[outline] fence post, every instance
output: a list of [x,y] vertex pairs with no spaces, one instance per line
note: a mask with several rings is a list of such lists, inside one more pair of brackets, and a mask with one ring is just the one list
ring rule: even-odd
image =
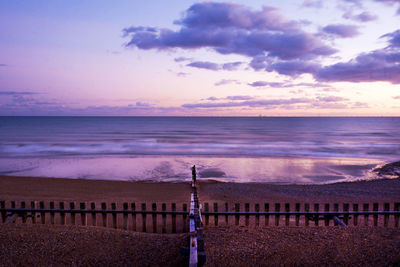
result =
[[3,224],[6,220],[7,214],[5,210],[4,209],[6,208],[6,204],[5,201],[0,201],[0,208],[2,209],[1,214]]
[[95,202],[91,202],[90,206],[91,205],[92,214],[91,212],[92,217],[91,215],[92,219],[92,226],[97,226],[97,219],[96,212],[94,212],[96,208],[96,206]]
[[147,220],[147,214],[145,213],[146,209],[146,203],[142,203],[141,206],[142,212],[143,210],[142,215],[142,232],[147,232],[147,224],[146,226]]
[[[269,226],[269,215],[266,214],[265,217],[265,226]],[[269,203],[265,203],[264,206],[264,210],[265,212],[269,212]]]
[[[363,206],[363,210],[364,212],[368,212],[369,210],[369,205],[368,203],[364,203]],[[364,225],[367,226],[368,226],[368,220],[369,216],[370,215],[366,214],[364,216]]]
[[[34,211],[31,212],[32,220],[32,224],[36,224],[36,212]],[[37,201],[31,201],[31,209],[36,210],[37,206]]]
[[[61,211],[60,214],[61,225],[65,225],[66,223],[66,219],[65,212]],[[60,210],[64,210],[65,209],[65,205],[63,201],[61,202],[59,202],[59,206]]]
[[[389,218],[389,214],[385,214],[384,217],[384,227],[387,227],[388,225]],[[390,203],[384,203],[384,210],[385,212],[389,212],[390,210]]]
[[[338,203],[334,203],[334,212],[338,213],[336,214],[333,215],[335,216],[339,216],[338,211],[339,213],[339,204]],[[338,223],[335,219],[334,222],[334,226],[338,226]]]
[[[50,211],[50,221],[53,226],[55,223],[55,213],[54,211]],[[55,205],[54,201],[50,201],[49,206],[50,206],[50,210],[54,210],[55,209]]]
[[[393,217],[395,217],[395,227],[398,228],[399,226],[399,216],[400,218],[399,214],[397,214]],[[395,202],[397,203],[394,203],[394,211],[400,211],[400,204],[399,202]]]
[[128,204],[129,203],[125,202],[123,204],[123,211],[124,209],[123,218],[123,229],[126,230],[128,229]]
[[71,224],[74,225],[75,225],[75,216],[76,218],[75,214],[76,215],[74,211],[75,207],[75,202],[70,202],[71,218]]
[[[229,216],[227,215],[225,215],[225,224],[228,225],[229,225]],[[225,206],[225,212],[228,212],[229,210],[228,204],[226,201]]]
[[[40,213],[41,220],[41,224],[45,224],[46,222],[45,213],[46,212],[42,211]],[[39,208],[42,210],[44,210],[44,203],[45,202],[41,201],[39,203]]]
[[103,227],[107,227],[107,214],[106,210],[107,208],[107,204],[104,202],[101,203],[102,215],[102,223]]
[[314,203],[314,211],[317,213],[314,218],[315,218],[315,226],[319,226],[319,213],[318,215],[319,211],[319,205],[318,203]]
[[[289,214],[286,214],[285,219],[285,226],[289,226],[290,216]],[[286,212],[290,212],[290,203],[285,203],[285,210]]]
[[[310,205],[309,203],[305,203],[304,206],[304,211],[307,213],[310,211]],[[308,227],[309,225],[309,218],[308,214],[306,214],[305,217],[305,226]]]
[[[257,228],[259,226],[260,216],[261,215],[256,214],[255,219],[255,224]],[[259,213],[260,211],[260,206],[257,202],[257,204],[255,204],[255,212]]]
[[166,203],[162,203],[162,210],[164,213],[162,215],[162,233],[166,233],[166,212],[165,214],[166,210]]
[[[204,203],[204,209],[205,213],[207,213],[209,212],[209,203],[205,202],[207,203]],[[209,215],[207,214],[205,216],[205,225],[208,226],[209,224]]]
[[[358,225],[358,215],[354,214],[353,219],[353,225],[356,226]],[[358,204],[353,204],[353,211],[358,212],[359,208]]]
[[82,226],[86,226],[87,224],[87,217],[86,208],[86,204],[85,202],[81,202],[80,204],[81,216],[81,224]]
[[[238,226],[239,224],[240,219],[240,215],[238,214],[236,214],[235,217],[235,225]],[[235,212],[238,213],[240,212],[240,203],[235,203]]]
[[[27,219],[27,212],[23,212],[22,218],[22,222],[25,223],[26,223]],[[21,201],[20,205],[21,207],[21,209],[25,209],[26,208],[26,204],[25,201]]]
[[250,217],[248,213],[249,213],[250,209],[250,205],[249,203],[245,203],[245,212],[247,213],[245,217],[245,225],[248,226],[249,226],[249,217]]
[[[295,221],[296,226],[299,226],[300,219],[300,215],[298,214],[296,214],[296,223]],[[296,203],[295,206],[295,208],[296,212],[300,212],[300,203]]]
[[183,203],[182,208],[184,212],[184,214],[182,216],[183,223],[181,224],[183,225],[182,228],[183,226],[182,230],[184,233],[187,232],[187,204],[185,203]]
[[155,213],[157,209],[157,205],[156,203],[152,203],[152,209],[154,213],[152,215],[153,231],[153,233],[157,233],[157,214]]
[[133,201],[133,203],[131,203],[132,219],[132,227],[133,231],[136,231],[137,227],[136,226],[136,205]]
[[[325,226],[329,226],[329,221],[331,217],[327,214],[324,215]],[[331,211],[330,210],[330,205],[329,203],[325,203],[324,211],[327,212]]]
[[[279,226],[279,222],[280,216],[279,214],[275,214],[275,226]],[[280,212],[280,203],[275,203],[275,212]]]
[[[172,233],[176,233],[176,215],[174,212],[172,215]],[[172,203],[171,205],[172,211],[176,211],[176,203]]]
[[[215,226],[218,226],[218,216],[216,213],[214,217],[214,222]],[[214,208],[214,212],[218,213],[218,203],[215,203],[213,204]]]
[[[374,223],[373,221],[375,227],[376,226],[378,225],[378,214],[374,214],[373,217]],[[373,211],[378,211],[379,209],[379,203],[373,203]]]
[[112,215],[112,225],[114,229],[117,229],[117,213],[115,212],[116,208],[116,203],[111,203],[111,209],[113,210]]
[[348,225],[349,215],[348,216],[349,209],[349,205],[348,203],[344,203],[343,205],[344,219],[345,220],[343,220],[346,225]]

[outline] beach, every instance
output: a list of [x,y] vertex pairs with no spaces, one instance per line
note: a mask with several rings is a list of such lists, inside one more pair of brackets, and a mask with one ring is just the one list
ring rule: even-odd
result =
[[[273,226],[214,226],[210,219],[210,225],[205,227],[204,233],[207,258],[207,266],[224,266],[254,265],[273,266],[277,264],[296,265],[342,265],[357,264],[366,266],[389,265],[400,262],[400,228],[352,226],[345,228],[321,226],[317,227]],[[18,222],[0,228],[0,238],[2,246],[0,258],[3,266],[16,265],[44,266],[50,263],[62,266],[69,265],[103,266],[113,264],[123,266],[156,265],[176,266],[185,265],[185,257],[180,254],[180,248],[187,245],[187,234],[183,233],[173,234],[145,233],[90,226],[30,225]],[[181,204],[189,202],[190,188],[189,183],[105,181],[98,180],[20,177],[1,176],[0,181],[0,199],[8,201],[39,201],[116,202],[120,209],[123,202],[152,203],[176,203],[179,211]],[[386,179],[322,185],[283,185],[248,183],[226,183],[200,179],[199,186],[200,203],[231,203],[261,203],[307,203],[355,203],[400,202],[400,179]]]

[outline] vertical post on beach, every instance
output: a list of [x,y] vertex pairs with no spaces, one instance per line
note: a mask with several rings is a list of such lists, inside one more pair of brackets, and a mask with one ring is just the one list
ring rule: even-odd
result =
[[183,203],[182,208],[183,212],[184,212],[182,216],[183,223],[182,224],[182,230],[184,233],[187,232],[187,204],[185,203]]
[[245,225],[248,226],[249,226],[249,217],[250,217],[248,213],[249,213],[250,209],[250,205],[249,203],[245,203],[245,210],[246,214],[245,219]]
[[[65,212],[61,211],[60,214],[61,225],[65,225],[66,223],[66,219]],[[64,202],[62,201],[63,202],[59,202],[59,206],[60,210],[64,210],[65,208]]]
[[[27,212],[23,212],[22,217],[22,222],[25,223],[26,223],[27,219]],[[21,201],[21,204],[20,202],[21,209],[25,209],[26,207],[26,205],[25,201]]]
[[[176,214],[174,213],[172,213],[172,233],[176,233]],[[172,203],[171,206],[171,208],[173,212],[176,211],[176,203]]]
[[[235,225],[238,226],[239,224],[240,219],[240,215],[238,214],[236,214],[235,217]],[[235,212],[238,213],[240,212],[240,203],[235,203]]]
[[[384,217],[384,227],[387,227],[388,226],[389,218],[389,214],[385,214]],[[385,212],[389,212],[390,210],[390,203],[384,203],[384,210]]]
[[[219,215],[215,214],[214,219],[214,225],[217,226],[218,226],[218,216]],[[214,203],[213,205],[214,209],[214,212],[217,213],[218,213],[218,203]]]
[[[295,226],[299,226],[300,220],[300,214],[296,214],[295,218],[296,217],[295,221],[296,220],[295,224],[297,225]],[[296,212],[300,212],[300,203],[297,203],[296,202],[295,207]]]
[[107,204],[104,202],[101,203],[102,215],[102,225],[103,227],[107,227],[107,214],[106,210],[107,208]]
[[147,214],[145,213],[146,209],[146,203],[142,203],[141,205],[142,213],[142,232],[147,232],[146,221],[147,223]]
[[[363,210],[364,212],[368,212],[369,210],[369,205],[368,203],[364,203],[363,206]],[[367,214],[365,214],[364,217],[364,226],[368,226],[368,219],[369,215]]]
[[[395,214],[394,218],[395,220],[395,222],[394,223],[396,228],[400,227],[399,226],[399,216],[400,218],[399,214]],[[399,202],[395,202],[397,203],[394,203],[394,211],[399,212],[400,210],[400,204]]]
[[133,231],[136,231],[136,227],[137,229],[136,224],[136,205],[133,201],[133,203],[131,203],[132,219],[132,227]]
[[157,214],[155,213],[157,209],[157,205],[156,203],[152,203],[152,212],[153,210],[152,219],[153,229],[153,233],[156,233],[157,231]]
[[113,210],[112,213],[112,227],[115,229],[117,229],[117,214],[115,210],[116,210],[116,203],[111,203],[111,209]]
[[[310,205],[309,203],[305,203],[304,206],[304,210],[306,213],[309,213],[310,209]],[[308,214],[306,214],[305,217],[305,226],[308,227],[309,225],[309,218]]]
[[162,233],[166,233],[166,212],[165,214],[166,210],[166,203],[162,203],[162,212],[163,210],[162,217]]
[[[288,215],[290,214],[286,214],[285,219],[285,226],[289,226],[290,219],[290,215]],[[285,203],[285,211],[288,213],[290,212],[290,205],[289,203]]]
[[[373,221],[374,226],[377,226],[378,224],[378,214],[374,214],[373,216],[373,220],[374,222]],[[379,203],[373,203],[373,210],[374,212],[379,210]]]
[[45,224],[46,223],[45,212],[43,211],[44,209],[44,203],[45,202],[41,201],[40,200],[39,207],[42,211],[40,213],[41,220],[41,224]]
[[[259,214],[256,214],[255,219],[255,226],[257,227],[259,226],[260,216]],[[254,208],[255,208],[255,212],[258,213],[260,212],[260,205],[257,203]]]
[[315,217],[314,216],[315,221],[313,222],[315,222],[315,226],[319,226],[319,205],[318,203],[314,203],[314,212],[316,212]]
[[343,222],[347,225],[348,225],[349,217],[349,213],[348,215],[349,209],[349,203],[344,203],[343,206],[344,217]]
[[33,210],[36,210],[37,206],[37,201],[31,201],[31,208],[33,211],[31,212],[32,220],[32,224],[36,224],[36,212]]
[[81,216],[81,224],[82,226],[86,226],[87,224],[87,217],[86,208],[86,204],[85,202],[81,202],[80,204]]
[[[204,209],[205,213],[207,213],[209,212],[209,203],[205,202],[207,203],[204,203]],[[205,225],[208,226],[209,224],[209,215],[207,214],[205,216]]]
[[76,218],[75,214],[76,215],[74,211],[75,207],[75,202],[70,202],[70,206],[71,216],[70,214],[71,218],[71,224],[74,225],[75,225],[75,216]]
[[[339,213],[339,205],[338,203],[334,203],[334,209],[333,209],[336,214],[333,215],[335,216],[339,216],[338,211]],[[334,225],[337,226],[338,226],[338,223],[335,219],[334,221]]]
[[0,208],[2,209],[1,214],[3,224],[6,220],[7,214],[5,210],[6,205],[4,204],[6,204],[5,201],[0,201]]
[[[358,216],[359,215],[355,214],[353,216],[353,225],[356,226],[358,225]],[[359,211],[359,207],[358,204],[353,204],[353,210],[354,212],[358,212]]]
[[123,204],[123,211],[124,209],[123,218],[123,229],[126,230],[128,229],[128,204],[129,203],[125,202]]
[[[227,215],[225,215],[225,223],[228,227],[229,223],[229,216]],[[226,201],[225,206],[225,212],[228,212],[229,210],[228,204]]]
[[197,166],[193,165],[192,170],[192,179],[193,183],[196,183],[197,176],[196,173],[196,167]]
[[[55,223],[55,215],[54,211],[50,211],[50,222],[53,226]],[[54,210],[55,209],[55,205],[54,201],[50,201],[49,205],[50,209],[50,210]]]
[[[266,214],[264,220],[265,218],[265,226],[269,226],[269,216],[270,215]],[[264,210],[267,214],[269,211],[269,203],[265,203],[264,206]]]
[[279,222],[280,216],[279,214],[280,210],[280,203],[275,203],[275,212],[277,212],[275,215],[275,226],[279,226]]
[[[325,226],[329,226],[329,220],[330,218],[326,213],[324,217],[325,222]],[[330,205],[329,203],[325,203],[325,207],[324,210],[325,212],[329,212],[330,210]]]
[[97,219],[96,212],[94,212],[96,208],[96,206],[95,202],[91,202],[90,206],[91,205],[92,214],[91,212],[92,217],[91,215],[92,219],[92,226],[96,226],[97,224]]

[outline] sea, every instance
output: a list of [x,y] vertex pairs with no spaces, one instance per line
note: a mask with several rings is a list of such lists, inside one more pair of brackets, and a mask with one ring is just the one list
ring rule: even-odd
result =
[[374,175],[373,168],[400,159],[400,117],[51,117],[0,117],[0,175],[138,181],[136,180],[177,182],[191,180],[191,166],[196,165],[199,179],[203,179],[241,183],[246,182],[284,184],[318,184],[379,178]]

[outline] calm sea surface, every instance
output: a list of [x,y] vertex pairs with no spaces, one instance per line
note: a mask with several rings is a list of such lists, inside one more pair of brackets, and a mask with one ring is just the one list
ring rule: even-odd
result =
[[400,118],[297,118],[177,117],[0,117],[0,174],[97,179],[136,180],[185,180],[190,177],[190,165],[197,164],[201,177],[216,178],[227,181],[244,182],[303,183],[319,183],[358,179],[366,176],[369,170],[378,164],[398,160],[400,156]]

